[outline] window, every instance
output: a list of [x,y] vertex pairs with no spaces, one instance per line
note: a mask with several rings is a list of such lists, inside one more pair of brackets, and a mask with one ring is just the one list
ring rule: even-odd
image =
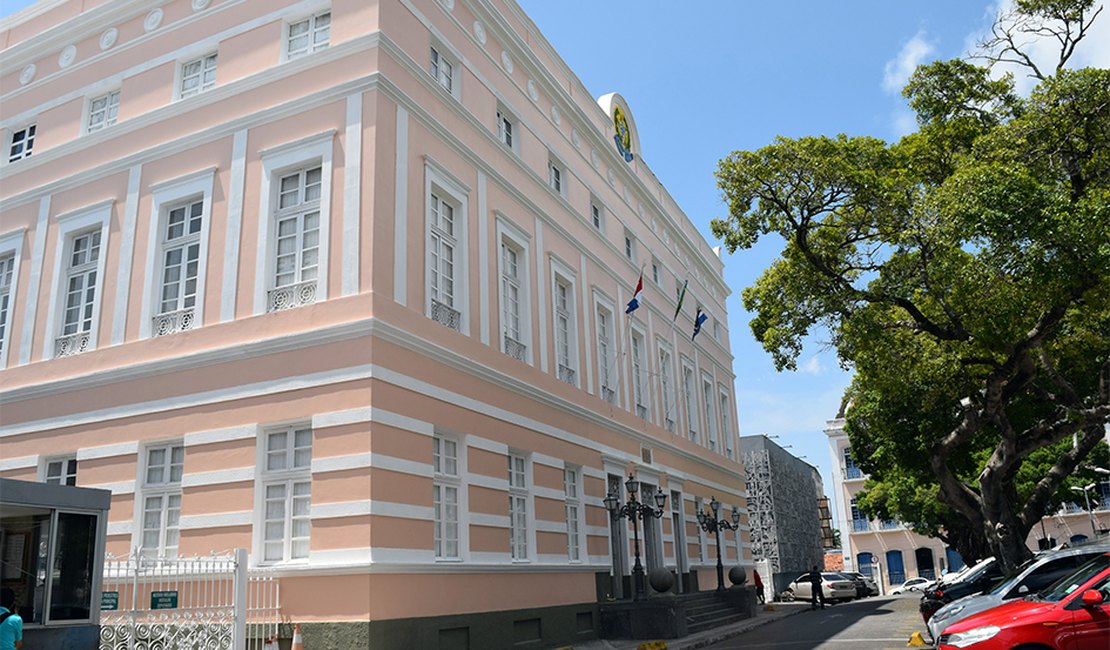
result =
[[563,194],[564,190],[563,170],[561,166],[552,160],[549,160],[548,166],[549,176],[549,185],[556,193]]
[[501,285],[503,342],[505,353],[521,361],[526,361],[527,347],[522,341],[522,284],[521,251],[508,241],[503,240],[501,244]]
[[177,443],[148,447],[142,485],[141,553],[150,557],[176,557],[178,552],[181,503],[181,486],[184,458],[184,445]]
[[454,440],[437,435],[433,439],[433,466],[434,546],[436,560],[460,560],[459,535],[459,504],[460,478],[458,456],[458,443]]
[[627,230],[624,235],[624,254],[628,260],[635,262],[635,239]]
[[70,240],[65,281],[64,309],[61,335],[56,342],[56,356],[66,356],[84,351],[90,347],[90,334],[93,324],[93,315],[97,289],[101,238],[101,230],[97,230],[77,235]]
[[720,341],[721,339],[721,332],[720,321],[714,318],[713,323],[713,336],[715,340]]
[[661,264],[658,259],[653,258],[651,264],[651,276],[653,281],[656,285],[661,287],[662,277],[661,268]]
[[581,562],[580,516],[581,508],[580,485],[579,481],[580,471],[576,468],[566,467],[564,471],[565,505],[568,545],[568,559],[572,562]]
[[315,302],[317,297],[317,281],[320,257],[320,218],[322,183],[322,167],[317,165],[281,175],[278,190],[277,210],[275,215],[276,235],[272,281],[268,311],[277,311]]
[[524,456],[510,453],[508,457],[510,532],[511,558],[515,561],[525,561],[529,559],[528,502],[529,498],[526,465],[526,460]]
[[616,402],[616,392],[613,374],[614,355],[612,317],[612,312],[599,305],[596,312],[597,326],[597,350],[599,382],[601,387],[601,398],[611,404]]
[[554,315],[555,347],[558,379],[572,385],[577,385],[577,329],[574,317],[574,305],[573,288],[570,282],[563,276],[555,271],[553,296],[554,300]]
[[845,479],[858,479],[863,477],[862,472],[856,464],[851,454],[851,447],[845,447],[842,452],[844,463],[844,475]]
[[193,328],[195,320],[193,311],[196,305],[204,204],[201,199],[171,208],[166,216],[162,246],[162,267],[158,314],[155,318],[153,332],[155,336]]
[[447,57],[443,56],[435,46],[430,48],[430,75],[449,93],[453,93],[454,85],[454,72],[455,66]]
[[4,351],[8,328],[15,263],[15,253],[0,255],[0,355]]
[[514,139],[514,120],[509,117],[503,110],[498,109],[497,114],[498,139],[509,148],[515,150]]
[[23,128],[13,131],[11,137],[9,148],[9,163],[13,162],[29,157],[32,153],[36,129],[36,125],[33,124]]
[[90,133],[115,124],[117,120],[119,101],[119,91],[114,91],[91,99],[88,105],[88,118],[86,132]]
[[69,456],[60,458],[48,459],[45,464],[44,481],[49,484],[76,486],[77,472],[78,464],[75,456]]
[[184,98],[201,93],[214,87],[215,81],[217,58],[217,53],[212,53],[200,58],[184,63],[181,69],[180,98]]
[[728,394],[724,387],[719,385],[718,387],[719,399],[719,405],[721,425],[721,436],[724,442],[726,454],[730,459],[734,457],[733,438],[730,423],[730,402]]
[[280,429],[267,431],[263,437],[262,497],[263,501],[262,562],[279,562],[306,559],[309,555],[312,429],[306,426],[292,426]]
[[675,421],[673,388],[671,354],[667,349],[661,347],[659,351],[660,376],[663,417],[664,428],[673,433],[675,430]]
[[682,394],[686,420],[688,428],[689,440],[697,442],[697,430],[696,426],[697,418],[696,403],[694,395],[694,373],[692,368],[684,358],[682,365]]
[[590,209],[591,222],[594,228],[600,231],[603,231],[603,218],[604,214],[603,209],[598,202],[591,200]]
[[645,375],[644,340],[642,334],[632,330],[631,337],[632,388],[636,415],[646,419],[649,412],[645,387]]
[[458,244],[456,236],[455,207],[452,203],[445,200],[434,191],[429,198],[429,217],[431,224],[429,245],[432,263],[429,272],[433,319],[453,329],[459,329],[460,314],[455,308],[455,285],[456,279],[455,254]]
[[716,425],[713,415],[713,385],[707,378],[703,378],[703,399],[705,414],[707,441],[709,450],[716,450],[718,445]]
[[308,54],[327,47],[329,42],[330,24],[330,11],[326,11],[287,25],[286,58],[291,59]]

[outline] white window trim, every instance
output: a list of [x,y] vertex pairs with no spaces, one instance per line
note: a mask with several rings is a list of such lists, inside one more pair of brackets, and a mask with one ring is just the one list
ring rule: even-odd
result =
[[[583,486],[583,474],[581,466],[567,465],[564,468],[564,521],[568,520],[565,510],[568,505],[576,507],[577,516],[575,520],[577,524],[577,532],[575,540],[578,551],[578,559],[570,558],[570,530],[567,531],[568,545],[567,557],[570,564],[584,564],[588,559],[587,539],[585,533],[585,522]],[[566,471],[575,471],[575,477],[576,497],[571,497],[566,492]]]
[[469,314],[469,229],[468,225],[469,197],[470,190],[445,169],[429,158],[425,158],[425,179],[422,205],[424,214],[424,228],[422,232],[425,253],[423,266],[425,315],[431,319],[432,309],[431,278],[429,271],[432,263],[432,249],[427,243],[432,226],[430,213],[427,204],[433,191],[445,194],[454,205],[456,226],[455,231],[455,238],[457,245],[455,260],[454,295],[454,309],[460,313],[460,333],[468,335],[470,331]]
[[[73,460],[77,460],[77,454],[75,453],[51,455],[47,456],[43,455],[38,456],[37,477],[37,482],[45,483],[47,479],[47,475],[48,465],[53,462]],[[80,461],[79,460],[77,466],[78,478],[80,475]],[[63,481],[62,485],[66,485]]]
[[[0,259],[9,254],[13,255],[14,261],[11,287],[9,291],[8,318],[0,345],[0,369],[6,368],[9,350],[11,346],[13,325],[16,321],[16,311],[17,303],[23,241],[27,232],[25,228],[21,228],[15,231],[0,236]],[[22,327],[28,327],[24,323]]]
[[622,374],[620,370],[620,364],[616,362],[619,351],[615,318],[616,311],[613,302],[595,292],[591,316],[594,332],[595,348],[600,339],[600,334],[597,330],[599,308],[609,312],[609,323],[608,330],[610,350],[608,354],[609,358],[602,361],[600,354],[596,355],[596,365],[597,379],[597,396],[606,402],[603,392],[602,373],[602,363],[611,368],[609,380],[611,385],[606,387],[614,391],[615,395],[611,403],[614,407],[620,405],[621,395]]
[[713,412],[713,403],[715,399],[715,385],[712,378],[708,373],[702,372],[700,378],[700,384],[698,394],[704,411],[705,437],[705,446],[718,453],[723,453],[721,449],[718,423],[715,419]]
[[[135,484],[136,490],[133,501],[133,515],[131,549],[136,550],[141,546],[143,533],[143,522],[145,511],[145,500],[147,496],[174,494],[183,495],[184,465],[182,479],[176,483],[167,483],[152,485],[147,485],[146,477],[149,460],[149,451],[154,448],[180,446],[184,449],[185,445],[184,440],[179,438],[146,443],[139,446],[136,465],[137,473]],[[180,556],[180,539],[181,527],[179,519],[179,549],[178,556]]]
[[[668,416],[672,423],[672,433],[677,433],[679,419],[677,415],[678,408],[676,388],[675,356],[670,346],[660,337],[657,342],[657,358],[659,358],[660,422],[665,429]],[[663,382],[664,372],[669,379],[669,386],[664,386]],[[664,366],[661,355],[665,353],[668,357],[668,363]],[[668,402],[670,409],[668,414]]]
[[273,252],[275,232],[273,208],[276,203],[279,175],[284,172],[318,162],[321,167],[321,182],[318,273],[316,295],[316,303],[327,301],[328,294],[330,223],[333,177],[332,171],[334,142],[336,130],[332,129],[260,152],[263,166],[259,202],[259,234],[256,251],[254,299],[254,316],[266,313],[268,292],[272,287]]
[[520,325],[520,343],[526,346],[525,362],[534,365],[534,347],[532,333],[532,278],[529,272],[532,267],[531,244],[530,236],[500,213],[496,213],[497,267],[499,342],[501,352],[506,353],[504,314],[505,297],[503,284],[504,262],[500,247],[507,242],[518,251],[518,277],[520,285],[519,313]]
[[[216,70],[218,76],[219,62],[218,50],[208,49],[195,52],[190,55],[179,57],[176,63],[173,90],[173,101],[179,101],[190,98],[204,93],[215,88],[218,83],[213,80],[213,85],[207,88],[203,87],[203,61],[210,56],[216,56]],[[202,62],[201,71],[201,81],[197,91],[188,96],[184,96],[182,86],[184,78],[184,67],[199,60]]]
[[[428,73],[437,88],[444,93],[452,97],[457,101],[461,101],[461,92],[462,72],[464,68],[461,63],[464,59],[459,52],[445,42],[433,37],[429,45]],[[440,58],[446,60],[452,67],[451,90],[445,89],[439,79],[431,75],[431,49],[435,49]]]
[[720,425],[720,432],[718,437],[722,442],[723,452],[728,458],[733,459],[736,455],[735,451],[736,443],[732,434],[733,420],[736,418],[731,417],[732,410],[731,405],[732,401],[731,396],[726,388],[723,384],[717,383],[717,396],[718,418]]
[[53,271],[52,293],[48,309],[47,328],[48,335],[44,343],[41,360],[54,359],[55,342],[59,335],[60,316],[64,311],[63,303],[65,296],[65,276],[63,270],[69,266],[65,261],[70,239],[73,235],[86,231],[100,230],[100,250],[97,265],[97,289],[94,296],[92,322],[88,352],[97,349],[104,290],[106,285],[105,270],[109,249],[109,224],[115,200],[107,200],[54,218],[57,228]]
[[[454,441],[457,446],[457,479],[452,479],[449,483],[458,487],[458,544],[459,558],[434,558],[435,563],[455,563],[466,562],[470,560],[469,534],[470,527],[469,506],[468,495],[469,491],[467,459],[468,455],[468,441],[466,435],[456,435],[437,430],[432,436]],[[433,472],[433,485],[439,482]],[[433,558],[434,556],[434,539],[433,541]]]
[[[548,176],[548,187],[555,193],[564,199],[568,198],[568,183],[569,177],[567,165],[553,153],[549,151],[547,168]],[[560,187],[556,189],[553,184],[553,169],[558,170]],[[592,214],[591,216],[591,225],[592,223]]]
[[[639,416],[636,408],[642,405],[645,409],[645,413],[642,417],[647,421],[651,422],[652,404],[649,381],[650,373],[650,360],[647,341],[647,334],[638,325],[634,324],[630,327],[628,353],[628,366],[630,382],[630,401],[632,414]],[[637,377],[633,360],[633,346],[638,338],[640,345],[640,370],[639,377]],[[639,382],[642,402],[636,404],[635,388],[637,380]]]
[[623,231],[623,237],[621,241],[621,253],[624,258],[635,265],[638,261],[639,256],[638,247],[638,240],[634,233],[626,227]]
[[210,227],[212,219],[211,208],[215,168],[211,167],[187,174],[177,178],[151,185],[151,213],[145,269],[145,279],[149,283],[142,295],[140,326],[140,339],[146,339],[152,336],[152,323],[160,301],[161,280],[162,240],[169,209],[180,203],[202,197],[203,215],[200,235],[200,246],[196,305],[194,311],[194,329],[202,327],[204,322],[205,293]]
[[579,344],[579,316],[578,312],[576,275],[570,267],[553,256],[550,257],[551,274],[552,338],[555,357],[554,369],[557,377],[559,370],[558,347],[558,330],[556,322],[557,314],[557,285],[561,282],[568,286],[568,356],[570,364],[569,368],[575,372],[575,380],[570,385],[582,386],[582,377]]
[[3,152],[3,165],[14,164],[31,156],[26,153],[27,149],[25,144],[22,157],[14,161],[10,161],[11,149],[15,133],[35,127],[37,132],[32,138],[32,146],[31,150],[33,154],[33,143],[38,137],[37,120],[31,120],[18,127],[8,128],[4,129]]
[[[264,561],[265,487],[267,483],[301,481],[315,482],[311,468],[311,460],[308,468],[278,470],[266,472],[268,434],[282,430],[306,427],[312,431],[312,457],[315,458],[317,440],[316,429],[311,420],[297,419],[285,422],[257,425],[255,433],[254,504],[252,515],[252,543],[248,564],[253,567],[284,567],[310,564],[312,557],[311,532],[308,556],[304,558]],[[313,521],[309,515],[310,529]]]
[[524,496],[526,506],[526,529],[525,533],[527,548],[526,558],[513,558],[512,539],[512,510],[509,508],[510,528],[510,549],[509,553],[510,561],[514,564],[532,563],[537,559],[536,538],[535,499],[533,464],[531,453],[510,449],[506,458],[518,457],[523,459],[525,482],[525,488],[514,488],[509,480],[508,496]]
[[[289,50],[289,30],[291,25],[317,16],[326,13],[332,13],[330,0],[311,2],[305,6],[299,7],[300,11],[290,16],[285,17],[282,21],[280,53],[280,62],[283,63],[296,60],[313,54],[321,50],[329,48],[333,45],[332,32],[334,21],[329,22],[329,35],[327,44],[316,50],[311,49],[311,44],[309,51],[291,57]],[[311,38],[312,30],[310,24],[309,34]]]
[[[589,203],[590,203],[589,211],[587,214],[587,219],[589,226],[598,232],[604,234],[606,229],[606,219],[607,207],[599,198],[591,194]],[[595,206],[598,210],[598,225],[594,227],[593,220],[593,209]]]
[[[494,130],[494,134],[499,144],[519,157],[520,151],[521,121],[516,112],[510,109],[502,103],[498,103],[495,112],[495,118],[496,122]],[[502,126],[502,118],[506,119],[512,124],[511,145],[507,145],[504,141]]]
[[[85,96],[83,102],[82,116],[80,126],[80,136],[86,136],[106,130],[119,123],[119,109],[122,105],[122,97],[120,85],[113,86],[115,87],[102,88]],[[120,94],[120,98],[117,102],[117,113],[116,122],[110,125],[105,125],[94,130],[89,130],[89,120],[91,113],[91,106],[94,100],[113,94]]]

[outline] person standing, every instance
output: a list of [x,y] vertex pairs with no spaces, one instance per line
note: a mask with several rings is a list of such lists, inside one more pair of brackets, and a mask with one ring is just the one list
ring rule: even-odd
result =
[[2,588],[0,592],[0,650],[18,650],[23,647],[22,636],[23,621],[21,617],[15,613],[15,592],[9,588]]
[[753,582],[756,590],[757,602],[760,604],[765,604],[764,584],[758,571],[753,569]]
[[823,595],[822,586],[823,579],[817,565],[814,565],[811,571],[806,577],[811,584],[811,610],[816,609],[819,603],[821,609],[825,609],[825,600]]

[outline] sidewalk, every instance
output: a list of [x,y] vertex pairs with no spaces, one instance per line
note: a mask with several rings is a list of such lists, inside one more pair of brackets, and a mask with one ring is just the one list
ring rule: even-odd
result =
[[[809,601],[796,601],[788,603],[774,603],[768,606],[773,607],[773,611],[767,611],[767,605],[758,609],[755,617],[727,625],[697,633],[678,639],[665,640],[666,650],[692,650],[705,647],[714,643],[743,634],[753,629],[809,609]],[[571,646],[563,650],[635,650],[641,644],[651,640],[595,640]]]

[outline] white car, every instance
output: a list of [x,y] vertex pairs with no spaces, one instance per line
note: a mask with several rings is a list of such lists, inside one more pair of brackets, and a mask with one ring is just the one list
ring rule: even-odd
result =
[[934,581],[921,577],[909,579],[891,590],[890,594],[901,594],[907,592],[914,592],[922,590],[927,585],[928,585]]
[[[823,572],[822,577],[822,593],[826,602],[846,602],[856,597],[856,587],[854,582],[847,577],[835,572]],[[810,600],[812,596],[812,586],[807,574],[803,574],[790,584],[788,588],[793,592],[796,599],[801,600]]]
[[875,580],[868,576],[858,572],[841,571],[840,573],[845,576],[854,581],[862,580],[867,588],[866,596],[875,596],[879,595],[879,589]]

